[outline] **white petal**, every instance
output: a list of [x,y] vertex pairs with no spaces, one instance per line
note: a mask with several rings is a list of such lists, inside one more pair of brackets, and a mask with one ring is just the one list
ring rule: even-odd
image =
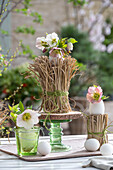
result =
[[16,125],[20,127],[22,127],[22,123],[20,122],[23,122],[22,116],[24,115],[21,114],[17,116]]
[[30,119],[32,119],[34,124],[37,124],[39,121],[37,114],[32,114],[32,118]]
[[57,34],[54,32],[52,34],[52,39],[54,39],[54,38],[58,40],[59,39]]
[[39,123],[39,119],[38,118],[33,120],[35,121],[32,123],[36,124]]
[[53,35],[49,34],[46,36],[46,40],[52,40],[52,36]]
[[24,121],[23,126],[25,129],[31,129],[34,125],[33,121],[31,119],[28,121]]
[[17,121],[16,125],[19,127],[23,127],[24,125],[24,123],[25,121],[17,119]]

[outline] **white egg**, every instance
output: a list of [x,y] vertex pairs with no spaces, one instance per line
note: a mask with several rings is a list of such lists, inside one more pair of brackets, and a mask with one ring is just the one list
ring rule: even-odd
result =
[[38,147],[38,152],[42,155],[46,155],[50,153],[51,151],[51,146],[48,142],[44,141],[40,141],[42,142],[39,142]]
[[90,102],[89,107],[89,113],[92,114],[104,114],[105,113],[105,109],[104,102],[102,100],[98,103],[96,103],[94,104]]
[[103,144],[100,149],[101,154],[104,156],[109,156],[113,154],[113,145],[106,143],[107,144]]
[[99,149],[100,145],[99,141],[97,139],[93,138],[89,139],[87,139],[84,145],[86,149],[86,150],[91,151],[97,151]]

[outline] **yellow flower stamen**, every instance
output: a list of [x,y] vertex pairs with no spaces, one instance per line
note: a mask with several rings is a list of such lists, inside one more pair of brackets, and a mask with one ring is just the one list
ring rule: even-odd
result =
[[25,113],[22,117],[22,119],[25,121],[29,121],[27,120],[31,119],[31,117],[30,113]]
[[98,100],[100,96],[100,94],[98,93],[94,93],[93,98],[93,99]]
[[52,43],[53,45],[56,41],[56,39],[52,39]]

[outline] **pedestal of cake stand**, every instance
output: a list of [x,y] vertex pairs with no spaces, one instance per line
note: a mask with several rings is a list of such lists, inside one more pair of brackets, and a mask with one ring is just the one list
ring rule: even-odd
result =
[[50,125],[51,123],[50,134],[49,132],[50,138],[50,144],[52,148],[52,152],[62,152],[71,150],[71,146],[63,144],[62,141],[63,129],[61,127],[61,123],[68,122],[72,120],[51,120],[51,121]]
[[[77,118],[81,117],[81,113],[79,112],[69,112],[71,113],[67,113],[57,114],[59,113],[52,114],[54,113],[50,114],[50,118],[51,122],[50,125],[51,125],[49,136],[50,134],[50,144],[52,148],[52,152],[63,152],[71,150],[71,146],[63,144],[62,141],[63,129],[61,127],[61,123],[68,122],[69,122],[73,119],[79,119]],[[43,121],[44,121],[47,115],[46,113],[41,113],[40,120]],[[50,122],[48,119],[47,118],[47,122]]]

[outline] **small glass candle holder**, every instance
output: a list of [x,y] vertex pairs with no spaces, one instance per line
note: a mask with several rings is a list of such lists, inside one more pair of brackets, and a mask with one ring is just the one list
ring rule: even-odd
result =
[[16,143],[17,145],[17,152],[19,156],[27,156],[36,155],[37,153],[38,142],[39,138],[40,128],[35,126],[36,127],[31,128],[33,129],[27,130],[23,128],[15,128]]

